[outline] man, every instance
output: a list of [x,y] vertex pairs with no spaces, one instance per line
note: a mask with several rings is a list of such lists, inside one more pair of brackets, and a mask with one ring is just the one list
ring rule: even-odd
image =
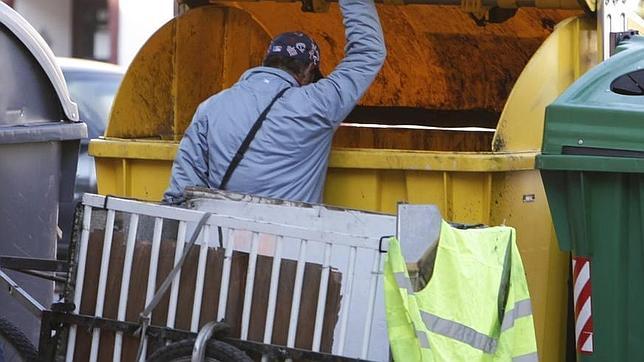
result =
[[[381,26],[373,0],[339,0],[343,15],[347,41],[344,59],[328,77],[322,78],[319,70],[320,56],[316,43],[303,33],[286,33],[276,37],[270,45],[262,66],[248,70],[235,85],[208,99],[199,106],[179,148],[173,167],[170,186],[163,199],[171,203],[180,201],[185,187],[196,186],[225,189],[230,191],[284,199],[317,203],[321,201],[331,144],[334,131],[351,111],[378,74],[385,60],[386,52]],[[262,123],[254,138],[247,136],[255,123]],[[240,152],[240,146],[249,138],[247,152]],[[237,168],[233,159],[239,153]],[[265,114],[263,122],[257,122]]]

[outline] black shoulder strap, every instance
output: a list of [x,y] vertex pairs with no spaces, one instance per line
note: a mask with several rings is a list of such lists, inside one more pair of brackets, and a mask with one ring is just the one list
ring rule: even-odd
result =
[[277,94],[255,122],[234,156],[223,177],[219,187],[220,190],[225,190],[230,179],[235,170],[243,158],[249,147],[263,123],[270,110],[277,100],[283,96],[283,94],[290,88],[288,87],[283,89]]

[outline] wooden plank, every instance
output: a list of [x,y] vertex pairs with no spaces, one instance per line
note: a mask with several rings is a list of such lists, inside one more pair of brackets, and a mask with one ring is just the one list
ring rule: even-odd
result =
[[199,247],[194,247],[189,253],[183,266],[180,281],[178,303],[175,328],[185,330],[190,330],[191,319],[193,302],[199,251]]
[[[176,244],[176,240],[169,240],[162,237],[158,265],[158,269],[156,281],[156,288],[157,290],[167,277],[174,266],[174,257]],[[157,325],[165,325],[167,320],[168,306],[169,304],[170,290],[168,290],[152,314],[152,324]]]
[[[100,270],[100,256],[102,251],[104,234],[103,230],[91,232],[89,237],[87,253],[87,262],[85,270],[85,276],[82,288],[82,296],[79,313],[85,315],[93,315],[95,310],[96,301],[98,286],[98,282]],[[89,360],[91,337],[91,331],[85,328],[78,328],[74,356],[74,360],[81,361]],[[92,222],[97,218],[93,217]]]
[[281,271],[278,286],[278,290],[274,324],[273,329],[273,335],[272,344],[286,345],[287,343],[290,314],[290,309],[292,301],[295,284],[295,279],[297,264],[297,262],[292,260],[283,260],[281,264]]
[[305,267],[304,278],[299,314],[298,315],[297,335],[295,343],[295,347],[309,350],[312,348],[313,334],[317,304],[320,281],[321,268],[316,268],[308,262]]
[[[136,277],[130,277],[130,289],[128,293],[128,303],[126,311],[126,321],[138,321],[140,312],[145,308],[145,301],[148,275],[150,260],[151,244],[151,240],[137,240],[135,245],[131,275]],[[134,361],[138,352],[139,338],[131,336],[124,335],[123,342],[122,361]],[[140,223],[144,223],[146,219],[141,217]],[[149,218],[147,221],[154,223]]]
[[332,269],[329,275],[329,280],[326,303],[326,307],[324,315],[324,320],[322,335],[321,348],[321,352],[332,353],[333,341],[335,328],[338,324],[341,304],[342,274],[337,270]]
[[267,318],[267,309],[273,259],[274,258],[265,256],[259,255],[257,261],[254,287],[249,329],[248,339],[251,340],[261,342],[263,341],[266,318]]
[[229,288],[228,300],[226,310],[226,321],[231,327],[231,336],[238,337],[241,335],[241,320],[243,305],[243,298],[246,282],[246,272],[248,264],[248,254],[235,251],[232,257],[232,263]]
[[[216,319],[217,314],[222,272],[223,266],[224,254],[223,250],[211,248],[209,248],[207,260],[204,292],[203,297],[203,301],[200,318],[200,327],[209,322]],[[216,227],[212,231],[217,235]]]
[[[124,263],[126,235],[122,231],[114,230],[113,235],[108,271],[105,302],[103,314],[104,318],[116,319],[118,311],[118,296],[120,295],[121,279]],[[113,361],[113,356],[115,337],[115,333],[110,331],[101,331],[99,347],[99,362],[108,362]]]

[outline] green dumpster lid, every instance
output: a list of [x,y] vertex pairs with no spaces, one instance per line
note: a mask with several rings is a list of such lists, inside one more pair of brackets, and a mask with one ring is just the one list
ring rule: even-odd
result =
[[[557,169],[626,172],[644,172],[644,36],[633,36],[619,45],[614,56],[594,68],[578,80],[546,109],[546,115],[542,155],[538,158],[537,167],[544,169]],[[632,159],[625,162],[625,158]]]

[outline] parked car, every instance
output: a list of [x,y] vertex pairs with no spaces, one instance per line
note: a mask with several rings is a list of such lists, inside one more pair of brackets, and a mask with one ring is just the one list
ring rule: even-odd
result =
[[63,255],[71,235],[71,228],[74,209],[76,204],[85,192],[97,193],[96,174],[94,160],[88,153],[89,140],[103,135],[105,130],[115,95],[124,75],[124,70],[120,67],[112,64],[95,61],[71,58],[56,58],[63,72],[72,100],[78,104],[80,120],[87,124],[88,132],[88,138],[82,140],[77,169],[74,203],[61,205],[59,220],[59,224],[63,232],[63,236],[60,251]]

